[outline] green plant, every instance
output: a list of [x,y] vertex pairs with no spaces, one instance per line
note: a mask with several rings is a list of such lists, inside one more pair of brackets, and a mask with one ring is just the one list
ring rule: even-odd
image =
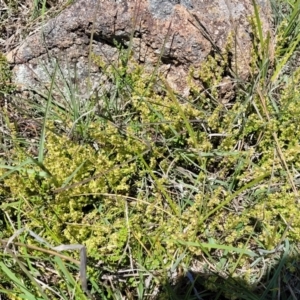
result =
[[14,85],[11,82],[11,77],[12,75],[9,64],[8,63],[4,54],[0,53],[0,89],[1,97],[10,93],[15,89]]
[[[253,56],[249,68],[252,72],[248,82],[239,82],[234,102],[222,104],[218,87],[228,66],[227,59],[229,48],[208,58],[201,70],[191,70],[191,76],[202,84],[198,86],[191,79],[192,94],[186,99],[179,98],[161,77],[164,84],[159,93],[152,88],[152,82],[143,68],[132,61],[131,55],[119,46],[120,58],[115,64],[105,63],[100,57],[90,56],[112,82],[112,89],[101,97],[94,93],[84,106],[74,98],[70,105],[54,102],[50,88],[41,132],[38,155],[34,157],[16,138],[8,161],[1,161],[0,176],[1,209],[3,213],[2,239],[9,238],[24,225],[53,244],[82,244],[86,246],[89,258],[88,273],[91,294],[102,299],[142,299],[153,296],[159,287],[163,290],[161,296],[181,299],[214,294],[217,300],[222,294],[231,299],[271,299],[282,296],[291,300],[288,288],[278,289],[281,274],[298,274],[294,259],[288,257],[299,242],[300,223],[296,216],[299,208],[298,198],[299,144],[299,96],[300,69],[293,66],[287,74],[284,69],[298,45],[298,1],[290,3],[289,28],[279,24],[276,44],[269,35],[264,36],[257,6],[254,1],[253,32]],[[33,251],[23,246],[16,255],[10,252],[9,262],[26,260],[26,270],[21,262],[16,272],[6,264],[1,264],[6,280],[2,290],[12,290],[27,297],[37,295],[43,299],[59,294],[63,299],[67,297],[86,299],[75,279],[79,269],[59,259],[47,256],[45,251]],[[47,279],[47,288],[44,296],[34,279],[40,268],[36,266],[38,261],[46,262],[59,272],[55,280]],[[171,274],[181,271],[189,278],[184,295],[170,286]],[[263,275],[258,271],[266,265],[271,265],[267,278],[260,284]],[[34,239],[19,236],[23,244],[35,243]],[[284,41],[291,34],[292,40],[288,47]],[[94,105],[101,105],[101,111],[89,109]],[[190,274],[191,265],[196,269],[196,277]],[[71,253],[69,258],[78,260],[77,254]],[[22,281],[20,274],[26,274]],[[120,274],[127,274],[120,280]]]

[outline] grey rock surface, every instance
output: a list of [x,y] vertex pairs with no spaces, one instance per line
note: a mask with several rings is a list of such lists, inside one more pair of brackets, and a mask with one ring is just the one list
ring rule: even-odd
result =
[[[159,62],[158,72],[164,76],[172,87],[181,94],[187,95],[189,91],[186,80],[187,75],[190,67],[199,68],[206,58],[214,49],[212,42],[222,50],[226,45],[229,34],[235,33],[237,44],[232,57],[237,60],[232,63],[237,65],[239,76],[246,77],[249,69],[251,42],[251,28],[249,24],[249,16],[253,15],[252,0],[110,0],[77,0],[74,4],[63,11],[60,15],[43,25],[36,33],[27,37],[21,45],[7,54],[8,61],[13,64],[14,82],[24,89],[48,90],[54,74],[56,94],[67,95],[70,89],[75,89],[80,97],[86,98],[101,84],[105,86],[106,76],[101,70],[90,58],[92,53],[99,55],[107,63],[117,61],[118,53],[114,41],[127,48],[132,37],[133,56],[136,62],[143,64],[150,73]],[[261,18],[265,32],[270,30],[269,20],[270,8],[267,0],[259,0]],[[211,40],[206,37],[207,33]]]

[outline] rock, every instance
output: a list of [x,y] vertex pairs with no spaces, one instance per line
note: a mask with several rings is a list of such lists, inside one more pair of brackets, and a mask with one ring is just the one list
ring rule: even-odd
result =
[[[106,76],[91,58],[91,53],[101,56],[104,62],[115,62],[119,56],[115,41],[125,48],[129,47],[132,39],[133,58],[138,62],[145,65],[146,69],[150,72],[159,64],[157,71],[165,76],[171,87],[180,94],[187,95],[189,91],[186,78],[191,66],[197,70],[210,53],[224,49],[228,41],[228,36],[233,33],[236,37],[236,47],[232,47],[232,66],[237,65],[238,76],[245,77],[249,72],[249,66],[251,43],[251,27],[249,23],[249,16],[253,15],[253,6],[251,0],[110,0],[77,0],[74,4],[63,11],[60,15],[46,23],[35,34],[28,36],[20,46],[7,54],[8,61],[13,64],[14,81],[24,89],[34,89],[40,92],[49,90],[54,73],[55,75],[54,90],[57,95],[67,95],[71,92],[86,98],[100,85],[108,81]],[[270,30],[269,20],[270,8],[267,0],[256,1],[260,8],[261,19],[265,33]]]

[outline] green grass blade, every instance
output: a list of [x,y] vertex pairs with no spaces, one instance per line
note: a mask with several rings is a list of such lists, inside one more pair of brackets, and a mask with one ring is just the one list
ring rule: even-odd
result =
[[278,280],[280,276],[281,271],[284,266],[285,265],[289,255],[290,249],[289,241],[286,238],[285,243],[285,248],[282,258],[281,258],[279,263],[277,267],[276,265],[276,270],[272,278],[266,288],[263,294],[260,299],[261,300],[267,299],[267,297],[268,293],[274,289],[277,289],[278,285]]
[[196,134],[191,125],[191,124],[187,118],[178,100],[168,83],[165,81],[164,83],[167,89],[169,95],[176,107],[180,115],[184,122],[184,124],[188,131],[190,136],[192,139],[195,145],[197,145],[197,141]]
[[82,167],[85,163],[87,161],[82,162],[74,171],[73,171],[69,177],[68,176],[61,187],[62,187],[62,188],[68,185],[76,175],[78,172]]
[[46,298],[38,298],[29,291],[27,289],[24,285],[24,283],[2,262],[0,262],[0,268],[10,279],[13,283],[23,294],[17,295],[20,297],[24,299],[32,300],[43,299],[47,299],[49,298],[45,295]]
[[176,216],[180,216],[180,213],[177,206],[173,201],[170,196],[162,185],[163,184],[160,184],[157,178],[145,160],[142,156],[143,155],[138,154],[139,157],[146,168],[150,175],[158,186],[158,190],[162,193],[167,201],[167,202]]
[[289,17],[288,24],[284,31],[283,36],[284,37],[288,37],[293,35],[293,34],[297,28],[299,28],[298,18],[300,13],[300,0],[297,1],[297,2],[293,4],[293,10],[291,16]]
[[17,171],[24,170],[23,167],[32,163],[32,159],[30,158],[25,161],[21,163],[17,166],[11,167],[13,166],[4,165],[0,165],[0,168],[7,169],[11,170],[7,172],[0,177],[0,180],[2,180],[7,177],[11,175],[13,173]]
[[263,32],[262,23],[260,18],[258,5],[257,5],[255,0],[252,0],[253,5],[254,9],[254,14],[257,25],[258,32],[261,45],[263,52],[264,47],[264,43]]
[[297,39],[290,43],[290,44],[287,51],[286,51],[284,56],[281,59],[277,65],[275,70],[271,78],[271,82],[273,82],[274,83],[277,79],[280,73],[286,65],[288,61],[294,53],[296,48],[299,44],[300,40],[300,34],[295,38]]
[[238,248],[231,246],[222,245],[213,243],[206,243],[190,242],[178,240],[176,241],[180,243],[180,244],[188,246],[197,247],[208,249],[213,249],[226,250],[232,252],[236,252],[236,253],[248,255],[248,256],[253,257],[257,256],[257,254],[249,250],[242,248]]
[[64,263],[60,258],[56,256],[54,259],[54,260],[58,267],[58,269],[64,276],[66,285],[68,286],[68,291],[76,294],[73,295],[76,295],[76,299],[80,300],[78,299],[88,300],[86,296],[84,294],[80,286],[80,285],[74,278],[67,269]]
[[53,74],[52,75],[51,83],[50,88],[48,95],[47,101],[43,123],[41,133],[40,141],[39,145],[38,162],[41,163],[43,162],[44,152],[44,148],[46,131],[46,127],[49,111],[50,113],[50,109],[52,101],[52,93],[55,81],[55,78],[58,66],[58,63],[56,62]]
[[270,173],[267,173],[255,179],[248,183],[237,191],[231,195],[217,206],[217,207],[213,209],[206,215],[200,220],[200,224],[204,223],[207,219],[217,211],[223,207],[228,204],[236,197],[244,191],[254,186],[265,178],[270,176]]

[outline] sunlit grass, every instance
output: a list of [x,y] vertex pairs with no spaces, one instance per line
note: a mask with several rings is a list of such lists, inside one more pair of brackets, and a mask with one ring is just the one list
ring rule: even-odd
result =
[[[30,99],[22,107],[17,96],[1,86],[1,114],[2,142],[0,162],[1,234],[0,292],[12,299],[91,299],[218,299],[222,297],[244,299],[298,299],[298,250],[300,226],[297,216],[298,211],[299,143],[298,125],[299,69],[294,64],[300,38],[299,29],[300,1],[274,1],[274,37],[264,34],[259,14],[259,8],[253,0],[254,49],[251,64],[253,72],[246,82],[239,82],[234,101],[225,106],[203,91],[194,92],[187,98],[179,97],[163,79],[160,93],[151,90],[157,75],[155,70],[146,76],[140,66],[127,69],[131,54],[116,44],[119,49],[119,60],[103,67],[113,86],[99,95],[96,91],[83,101],[65,80],[70,96],[59,99],[52,93],[58,71],[56,67],[48,94],[37,101]],[[47,1],[33,1],[31,20],[47,14]],[[18,117],[34,120],[38,126],[28,132],[17,125]],[[100,58],[90,55],[93,63],[103,64]],[[287,8],[284,16],[278,8],[283,5]],[[87,259],[81,250],[88,248]]]

